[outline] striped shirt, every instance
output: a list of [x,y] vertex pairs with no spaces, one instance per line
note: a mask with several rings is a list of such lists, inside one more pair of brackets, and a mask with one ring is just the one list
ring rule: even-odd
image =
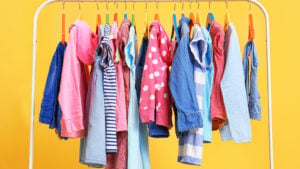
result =
[[[198,104],[201,115],[203,118],[203,97],[205,86],[206,73],[205,72],[205,61],[204,61],[207,49],[207,43],[204,39],[202,32],[199,26],[195,24],[194,29],[194,35],[192,40],[190,43],[190,48],[192,53],[194,57],[194,81],[197,99]],[[184,163],[195,165],[201,165],[202,161],[203,143],[203,128],[197,128],[183,133],[179,140],[179,152],[178,161]]]
[[100,63],[104,69],[104,76],[103,80],[104,88],[104,98],[105,116],[106,138],[106,152],[108,153],[112,153],[117,152],[117,146],[116,125],[116,95],[117,91],[116,84],[116,74],[114,64],[112,58],[112,49],[110,48],[109,41],[110,29],[111,29],[109,25],[105,25],[103,38],[101,42],[102,53],[102,57],[103,57]]

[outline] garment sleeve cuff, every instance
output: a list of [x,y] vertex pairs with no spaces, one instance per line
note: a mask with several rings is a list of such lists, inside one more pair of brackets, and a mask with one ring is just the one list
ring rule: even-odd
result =
[[82,117],[79,117],[75,118],[66,120],[62,119],[61,122],[61,133],[62,137],[76,138],[80,138],[84,137],[85,132],[84,128],[83,119]]
[[261,120],[261,109],[260,100],[258,99],[254,99],[256,100],[250,100],[249,103],[249,108],[250,118],[256,120]]
[[[151,107],[149,106],[147,107],[140,107],[140,115],[142,123],[147,123],[154,122],[154,113],[155,107]],[[141,110],[142,109],[144,110]]]
[[202,120],[200,112],[187,112],[177,109],[177,128],[179,132],[182,132],[190,130],[197,128],[202,128],[203,126]]

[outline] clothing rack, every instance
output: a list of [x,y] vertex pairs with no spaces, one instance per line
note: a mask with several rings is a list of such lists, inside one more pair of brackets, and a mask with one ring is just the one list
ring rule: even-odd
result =
[[[47,0],[39,6],[35,13],[34,17],[33,26],[33,44],[32,63],[32,67],[31,102],[30,134],[29,157],[29,169],[33,169],[33,159],[34,137],[34,130],[35,96],[35,91],[36,69],[36,60],[37,38],[37,23],[40,12],[47,6],[50,4],[58,2],[77,2],[75,3],[89,2],[145,2],[192,2],[188,0],[129,0],[131,1],[123,0],[116,0],[112,1],[104,0],[53,0]],[[274,169],[273,148],[272,124],[272,103],[271,76],[271,72],[270,49],[270,35],[269,16],[264,6],[257,0],[201,0],[198,2],[232,2],[245,2],[256,5],[263,13],[265,17],[266,31],[266,44],[267,66],[267,77],[268,99],[268,113],[269,149],[269,159],[270,169]]]

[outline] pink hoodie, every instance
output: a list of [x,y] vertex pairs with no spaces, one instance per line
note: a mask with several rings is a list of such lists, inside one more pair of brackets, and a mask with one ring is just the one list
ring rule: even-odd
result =
[[84,136],[85,132],[84,128],[85,124],[84,114],[86,98],[88,84],[89,74],[88,65],[92,64],[94,60],[93,57],[95,53],[98,43],[97,35],[92,32],[88,24],[83,21],[78,20],[70,26],[69,30],[70,34],[67,48],[66,49],[64,57],[62,73],[59,96],[59,103],[61,107],[62,111],[61,128],[61,135],[64,137],[76,138]]

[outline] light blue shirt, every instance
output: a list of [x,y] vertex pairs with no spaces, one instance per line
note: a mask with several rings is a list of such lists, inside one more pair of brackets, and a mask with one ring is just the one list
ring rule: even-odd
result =
[[207,48],[205,58],[204,60],[205,64],[205,87],[203,95],[203,105],[202,109],[203,115],[203,141],[208,143],[212,142],[212,128],[211,109],[211,105],[210,98],[212,89],[214,74],[213,60],[213,56],[212,41],[209,33],[205,27],[201,25],[201,29],[204,39],[207,44]]
[[146,126],[142,126],[139,116],[138,101],[135,86],[135,75],[136,77],[135,70],[136,69],[135,62],[135,49],[136,35],[135,31],[134,26],[131,26],[130,29],[128,42],[125,47],[125,60],[127,65],[130,69],[130,90],[129,88],[130,97],[128,115],[128,154],[127,169],[150,169],[150,165],[148,145]]
[[221,82],[221,88],[228,121],[224,125],[220,130],[221,135],[223,141],[233,139],[235,143],[251,142],[251,130],[247,99],[245,85],[245,81],[243,69],[242,60],[238,38],[234,25],[230,23],[227,30],[225,34],[224,53],[226,61],[224,73]]
[[[106,151],[105,128],[105,115],[104,102],[103,79],[103,69],[100,65],[101,58],[100,53],[97,48],[95,59],[94,66],[93,66],[89,81],[89,86],[87,94],[85,115],[86,119],[85,124],[86,133],[85,137],[81,139],[80,144],[80,162],[87,165],[91,167],[97,167],[97,168],[106,166]],[[99,26],[99,31],[103,32],[103,26]]]

